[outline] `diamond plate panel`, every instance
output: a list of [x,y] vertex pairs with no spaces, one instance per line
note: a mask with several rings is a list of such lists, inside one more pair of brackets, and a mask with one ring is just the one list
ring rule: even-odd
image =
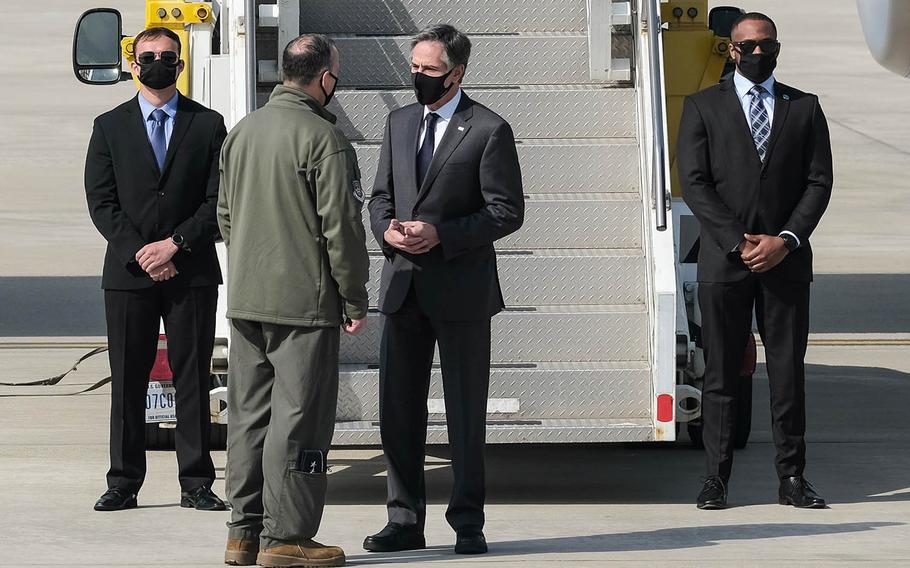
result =
[[[472,54],[465,84],[499,86],[591,83],[588,66],[588,41],[585,35],[544,35],[540,36],[481,36],[473,39]],[[346,37],[335,39],[343,60],[343,70],[340,81],[342,87],[410,86],[412,81],[410,69],[410,37]]]
[[[517,148],[521,166],[525,194],[577,193],[607,193],[638,192],[639,184],[639,149],[636,144],[603,142],[595,143],[548,142],[536,141],[519,142]],[[379,146],[375,144],[356,144],[356,149],[363,178],[363,188],[369,192],[373,186],[379,154]]]
[[412,34],[429,25],[441,22],[448,22],[466,33],[512,33],[526,31],[585,31],[587,27],[586,0],[450,0],[443,2],[432,0],[341,0],[300,0],[301,32],[372,35],[377,34],[403,35]]
[[[508,307],[589,305],[640,304],[645,301],[646,283],[646,268],[643,256],[546,255],[539,254],[519,255],[500,254],[498,258],[499,276]],[[385,258],[374,256],[371,260],[370,280],[367,286],[372,306],[378,301],[381,271]]]
[[[526,201],[525,221],[520,230],[496,242],[498,250],[576,249],[641,248],[641,214],[639,202],[630,200],[543,200],[531,199]],[[368,238],[367,247],[374,252],[379,250],[375,240]],[[368,209],[363,207],[363,219],[366,227],[370,226]]]
[[[509,122],[517,138],[544,139],[577,138],[634,138],[636,134],[636,103],[633,88],[584,89],[529,88],[517,90],[473,89],[467,92],[474,99],[500,114]],[[338,125],[351,140],[364,140],[381,141],[387,115],[390,111],[415,102],[411,90],[379,91],[348,91],[339,91],[328,109],[338,116]]]
[[[492,362],[498,363],[625,361],[647,361],[649,354],[649,321],[644,306],[614,306],[591,311],[551,308],[529,311],[507,311],[493,318],[492,335]],[[367,329],[356,337],[342,336],[340,362],[346,364],[379,365],[379,342],[383,322],[377,312],[369,316]]]
[[[654,426],[650,420],[550,420],[532,425],[499,424],[495,421],[487,421],[487,443],[494,444],[517,443],[597,443],[620,442],[643,442],[654,441]],[[332,443],[336,446],[351,445],[379,445],[381,441],[378,424],[372,422],[337,422]],[[427,444],[448,444],[447,429],[439,424],[428,427]]]
[[[501,419],[524,420],[567,419],[599,419],[648,418],[651,410],[651,395],[652,391],[650,371],[643,366],[629,368],[573,369],[492,369],[489,398],[518,398],[520,408],[519,413],[495,416]],[[379,419],[378,398],[378,371],[370,370],[347,372],[343,370],[340,376],[339,398],[337,421],[373,421]],[[444,394],[441,372],[438,368],[432,371],[429,398],[442,399]]]

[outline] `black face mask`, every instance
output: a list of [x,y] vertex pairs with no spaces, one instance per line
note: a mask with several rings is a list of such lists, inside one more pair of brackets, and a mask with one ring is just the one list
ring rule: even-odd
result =
[[450,90],[454,83],[450,84],[448,87],[444,86],[445,81],[454,70],[454,68],[441,77],[433,77],[419,72],[413,73],[413,84],[418,102],[423,105],[430,105],[438,101]]
[[754,83],[758,84],[763,82],[769,78],[776,67],[777,61],[777,54],[763,53],[755,54],[741,55],[737,67],[742,75]]
[[331,72],[327,71],[326,73],[332,77],[335,81],[335,84],[331,92],[327,93],[326,92],[320,81],[320,87],[322,91],[325,96],[325,101],[324,106],[327,107],[333,98],[338,86],[338,77]]
[[179,64],[169,64],[159,59],[144,65],[140,64],[140,70],[139,81],[146,86],[152,89],[158,90],[166,88],[176,83]]

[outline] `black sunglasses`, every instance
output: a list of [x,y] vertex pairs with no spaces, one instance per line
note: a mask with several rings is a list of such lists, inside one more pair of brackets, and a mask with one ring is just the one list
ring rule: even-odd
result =
[[136,61],[141,65],[151,64],[159,57],[162,62],[169,65],[176,65],[179,61],[179,55],[173,51],[163,51],[158,54],[154,52],[149,51],[147,52],[142,52],[136,56]]
[[732,43],[732,44],[740,54],[750,54],[754,53],[756,46],[761,47],[762,53],[766,53],[773,54],[778,52],[780,48],[780,42],[774,39],[768,38],[767,39],[757,40],[746,40]]

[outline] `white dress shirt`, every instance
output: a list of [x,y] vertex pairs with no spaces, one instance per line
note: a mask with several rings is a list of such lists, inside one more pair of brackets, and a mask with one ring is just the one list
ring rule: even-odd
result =
[[436,113],[439,117],[436,122],[435,128],[434,155],[441,142],[448,126],[460,102],[462,95],[460,87],[454,97],[448,102],[437,110],[433,111],[426,106],[424,108],[423,119],[419,129],[417,141],[417,151],[422,146],[425,136],[426,120],[426,116],[431,113]]
[[[751,89],[757,84],[740,74],[739,70],[735,70],[733,80],[734,86],[747,122],[749,126],[751,136],[751,115],[750,111],[753,97],[750,93]],[[766,90],[761,96],[761,101],[765,108],[769,116],[769,121],[773,126],[775,102],[775,85],[776,81],[773,75],[761,83],[757,83]],[[797,241],[797,249],[801,244],[800,239],[792,231],[786,230],[782,230],[778,236],[785,234],[791,235]]]

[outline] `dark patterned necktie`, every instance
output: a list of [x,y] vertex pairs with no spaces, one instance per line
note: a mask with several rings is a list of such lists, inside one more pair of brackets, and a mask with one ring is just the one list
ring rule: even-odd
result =
[[768,148],[771,126],[770,116],[762,100],[762,95],[768,92],[766,89],[759,85],[755,85],[749,92],[752,98],[750,108],[750,120],[752,136],[759,156],[762,162],[764,162]]
[[417,154],[417,176],[418,188],[422,186],[434,154],[436,122],[440,116],[434,113],[429,113],[425,119],[425,134],[423,142]]

